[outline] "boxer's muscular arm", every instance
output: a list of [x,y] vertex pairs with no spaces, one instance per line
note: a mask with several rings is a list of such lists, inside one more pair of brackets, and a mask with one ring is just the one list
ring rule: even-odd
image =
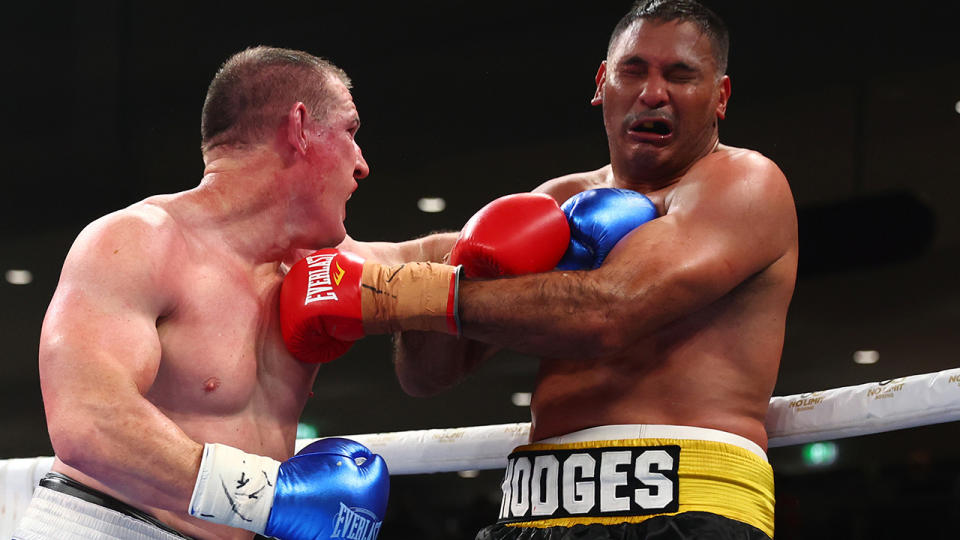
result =
[[397,378],[404,391],[413,396],[423,397],[432,395],[456,385],[483,361],[499,351],[499,347],[469,339],[431,332],[407,331],[396,335],[394,361]]
[[[394,334],[395,349],[394,360],[396,373],[402,388],[409,394],[416,396],[432,395],[455,384],[484,359],[494,354],[498,349],[491,345],[447,335],[425,332],[410,331]],[[356,253],[367,259],[390,265],[413,261],[444,262],[457,239],[458,232],[432,234],[421,238],[398,243],[357,241],[348,236],[337,248]]]
[[56,292],[46,314],[42,330],[39,357],[40,376],[51,441],[59,460],[96,479],[130,499],[180,512],[187,510],[201,459],[202,448],[144,397],[156,375],[162,358],[156,320],[174,308],[164,279],[163,242],[155,238],[156,228],[138,217],[113,215],[92,224],[78,238],[67,257]]
[[461,283],[459,308],[465,337],[540,356],[563,358],[590,358],[617,354],[639,339],[678,319],[707,306],[796,247],[796,214],[787,182],[776,166],[756,153],[744,157],[711,157],[708,163],[696,166],[676,189],[668,213],[629,234],[612,251],[601,268],[591,271],[555,272],[489,281],[468,281]]
[[[376,261],[387,266],[416,261],[443,262],[449,253],[457,237],[457,232],[436,232],[420,238],[397,243],[387,242],[376,242],[358,241],[347,235],[343,241],[335,247],[340,250],[351,252],[366,260]],[[288,268],[300,260],[317,250],[335,246],[315,246],[309,249],[296,249],[290,258],[284,261]]]
[[[483,278],[541,272],[554,267],[567,248],[570,238],[568,221],[556,200],[541,193],[526,193],[499,197],[482,208],[467,223],[451,252],[451,264],[463,264],[462,275]],[[407,332],[398,340],[395,357],[395,369],[401,385],[408,394],[420,396],[434,394],[458,383],[471,371],[486,359],[496,353],[498,347],[473,340],[420,332]]]
[[457,238],[458,232],[446,232],[444,233],[435,233],[421,238],[397,243],[383,242],[360,242],[348,236],[337,248],[355,253],[368,260],[376,261],[381,264],[390,265],[416,261],[425,262],[442,262],[449,253]]
[[[394,364],[399,383],[406,393],[415,396],[430,396],[455,385],[484,360],[497,352],[499,348],[492,345],[454,336],[421,331],[408,331],[394,334]],[[445,262],[459,233],[439,233],[419,239],[397,244],[367,243],[374,259],[385,260],[392,264],[408,261]]]
[[[416,396],[429,396],[450,388],[460,382],[479,365],[503,348],[499,344],[482,342],[464,337],[458,338],[452,336],[435,333],[409,331],[397,335],[394,359],[396,373],[401,386],[408,394]],[[559,204],[586,188],[600,185],[610,170],[608,166],[588,174],[575,174],[550,180],[535,189],[533,193],[545,193],[554,197]]]

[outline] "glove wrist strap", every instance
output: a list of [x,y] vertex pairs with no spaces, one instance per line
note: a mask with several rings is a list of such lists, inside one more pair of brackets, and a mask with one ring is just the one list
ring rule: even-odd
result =
[[190,515],[208,521],[263,534],[272,507],[280,462],[267,457],[246,453],[232,447],[220,444],[206,444],[189,508]]
[[363,264],[361,303],[364,334],[380,334],[408,330],[423,330],[459,335],[459,319],[457,313],[459,275],[460,267],[426,262],[388,266],[373,264]]
[[454,277],[451,285],[450,298],[451,305],[448,310],[452,314],[453,330],[452,334],[457,336],[458,338],[462,336],[462,328],[459,311],[460,280],[463,273],[463,265],[457,265],[454,270]]

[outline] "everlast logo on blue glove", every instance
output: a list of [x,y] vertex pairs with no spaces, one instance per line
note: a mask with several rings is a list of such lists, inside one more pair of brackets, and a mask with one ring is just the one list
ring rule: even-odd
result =
[[350,508],[341,502],[339,511],[334,518],[334,528],[330,538],[342,538],[346,540],[374,540],[377,536],[382,525],[382,521],[377,520],[376,514],[364,508]]

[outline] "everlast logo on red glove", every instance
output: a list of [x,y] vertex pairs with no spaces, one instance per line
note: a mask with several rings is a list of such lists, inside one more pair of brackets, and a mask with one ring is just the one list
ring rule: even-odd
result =
[[327,362],[343,354],[352,342],[370,334],[380,334],[406,330],[423,330],[458,334],[456,314],[457,267],[432,263],[406,263],[390,267],[369,261],[349,252],[329,248],[314,252],[291,266],[282,283],[279,300],[281,329],[285,344],[292,355],[302,362]]
[[[335,253],[325,253],[323,254],[316,254],[306,257],[308,272],[308,283],[307,292],[304,302],[304,306],[316,301],[331,300],[339,300],[331,284],[331,263],[336,255]],[[338,285],[345,272],[337,263],[336,268],[336,272],[333,276],[333,282]]]

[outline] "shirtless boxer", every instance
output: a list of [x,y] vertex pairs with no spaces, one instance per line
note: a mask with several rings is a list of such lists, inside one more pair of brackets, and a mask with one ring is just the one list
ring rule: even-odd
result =
[[38,489],[15,538],[252,538],[257,533],[289,539],[326,537],[349,525],[358,538],[374,539],[385,509],[389,481],[383,461],[358,444],[347,440],[322,441],[293,457],[298,419],[308,398],[318,367],[296,361],[286,350],[279,329],[277,299],[286,266],[317,247],[338,245],[344,237],[345,203],[369,169],[354,138],[360,123],[345,73],[328,62],[299,51],[261,47],[239,53],[226,62],[211,84],[202,113],[203,178],[196,188],[176,194],[155,196],[99,219],[85,228],[71,248],[43,325],[40,347],[40,376],[50,437],[57,459]]
[[[653,1],[637,3],[616,27],[596,78],[595,105],[602,105],[612,163],[599,170],[551,179],[536,190],[560,202],[595,194],[603,200],[581,215],[567,204],[572,235],[596,243],[587,252],[613,248],[599,267],[585,260],[580,271],[568,270],[475,281],[452,266],[415,264],[390,268],[371,262],[342,260],[346,275],[362,274],[362,287],[353,282],[336,289],[341,302],[356,302],[361,328],[348,328],[348,340],[363,334],[403,331],[395,362],[399,380],[408,393],[428,396],[454,384],[499,346],[542,358],[531,404],[533,444],[516,449],[508,462],[499,522],[480,532],[477,539],[600,538],[765,538],[773,536],[774,480],[766,456],[765,415],[776,379],[784,339],[786,314],[794,289],[798,256],[796,212],[788,183],[776,165],[759,153],[719,144],[718,122],[725,117],[732,86],[725,73],[728,37],[724,23],[693,1]],[[622,188],[647,196],[660,215],[612,243],[594,224],[620,204],[608,188]],[[339,329],[329,325],[331,305],[307,306],[333,337]],[[488,227],[515,227],[494,215]],[[470,254],[454,262],[470,268],[474,263]]]

